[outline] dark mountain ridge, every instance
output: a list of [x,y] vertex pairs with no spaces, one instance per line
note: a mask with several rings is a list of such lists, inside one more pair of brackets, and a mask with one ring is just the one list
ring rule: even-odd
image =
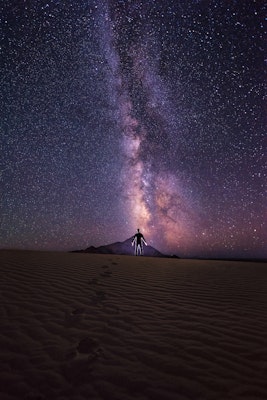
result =
[[[128,255],[134,255],[134,248],[132,245],[132,238],[130,238],[122,242],[116,242],[111,244],[99,246],[100,247],[91,246],[85,249],[72,251],[73,252],[84,253],[101,254],[105,254]],[[171,258],[180,258],[176,256],[171,256],[163,254],[153,247],[148,245],[149,246],[144,246],[144,256],[152,257]]]

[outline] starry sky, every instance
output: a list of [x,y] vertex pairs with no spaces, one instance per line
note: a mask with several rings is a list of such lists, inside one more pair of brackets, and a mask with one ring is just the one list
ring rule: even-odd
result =
[[0,125],[1,133],[0,188],[1,192],[0,215],[0,247],[6,248],[71,250],[123,241],[133,235],[139,227],[149,244],[163,252],[189,257],[266,257],[266,157],[264,93],[266,50],[264,43],[264,2],[260,0],[240,1],[208,0],[74,0],[7,0],[1,3],[0,53]]

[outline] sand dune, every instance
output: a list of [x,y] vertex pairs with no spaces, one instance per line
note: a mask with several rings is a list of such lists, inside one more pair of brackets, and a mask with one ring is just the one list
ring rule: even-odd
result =
[[162,259],[142,257],[14,251],[1,251],[0,354],[0,400],[24,399],[31,400],[66,399],[77,400],[90,399],[124,400],[131,399],[150,400],[189,399],[244,400],[267,399],[267,264],[241,262]]

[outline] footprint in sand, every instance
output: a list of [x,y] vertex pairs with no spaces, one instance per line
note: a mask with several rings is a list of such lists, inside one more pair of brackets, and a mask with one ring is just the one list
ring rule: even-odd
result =
[[91,353],[97,350],[99,346],[99,344],[98,340],[89,336],[88,336],[79,341],[79,342],[77,346],[77,349],[79,353],[84,353],[86,354]]
[[[78,307],[80,308],[75,308],[71,311],[66,311],[65,314],[65,325],[69,327],[78,324],[83,321],[83,320],[89,313],[89,311],[87,307]],[[103,300],[105,296],[102,295]]]
[[84,313],[84,309],[77,309],[71,312],[67,311],[65,313],[65,318],[64,322],[66,327],[70,327],[80,323],[82,321]]
[[79,309],[74,309],[76,310],[72,311],[72,315],[86,314],[84,313],[86,313],[86,309],[84,308],[77,308]]
[[73,347],[68,350],[65,354],[65,359],[68,360],[72,360],[76,359],[77,362],[78,358],[80,360],[84,360],[91,361],[97,358],[101,353],[102,355],[102,349],[100,348],[98,340],[92,337],[88,336],[84,337],[86,338],[81,339],[78,343],[76,347]]
[[97,339],[88,336],[84,338],[78,343],[77,349],[78,353],[79,353],[78,358],[82,359],[86,358],[87,362],[91,363],[95,361],[103,354],[103,350],[102,349],[99,345],[99,343]]
[[98,298],[102,298],[102,299],[106,298],[106,293],[105,292],[100,290],[96,290],[95,293]]
[[105,277],[110,277],[112,274],[112,272],[108,270],[103,271],[105,272],[100,273],[100,276]]
[[89,280],[88,283],[90,285],[97,285],[98,283],[98,279],[97,278],[93,278]]
[[96,305],[103,302],[107,297],[105,292],[100,290],[96,290],[93,296],[91,296],[92,303]]
[[105,265],[104,266],[103,264],[102,269],[104,269],[104,271],[100,273],[100,276],[105,277],[109,277],[113,274],[112,273],[109,269],[109,266]]

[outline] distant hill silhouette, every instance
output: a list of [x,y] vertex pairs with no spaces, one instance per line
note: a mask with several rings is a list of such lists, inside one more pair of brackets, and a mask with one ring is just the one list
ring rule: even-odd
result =
[[[133,238],[129,238],[123,242],[117,242],[110,244],[97,247],[91,246],[83,250],[76,250],[72,252],[75,252],[83,253],[104,254],[128,255],[134,255],[134,249],[131,244]],[[144,246],[144,256],[154,257],[171,258],[169,257],[176,258],[180,258],[176,256],[171,256],[165,255],[160,252],[151,246],[147,245],[149,246]]]

